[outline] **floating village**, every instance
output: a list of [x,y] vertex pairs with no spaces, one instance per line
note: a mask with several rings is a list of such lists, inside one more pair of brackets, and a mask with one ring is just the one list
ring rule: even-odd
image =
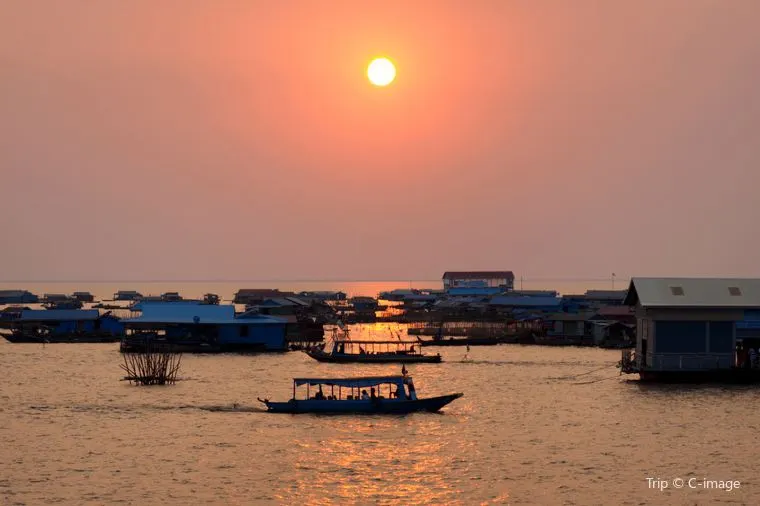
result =
[[[0,334],[12,343],[119,343],[120,352],[134,357],[160,350],[166,353],[243,353],[300,351],[321,362],[402,363],[434,364],[442,361],[437,346],[495,346],[508,343],[530,346],[590,346],[622,350],[618,365],[621,374],[633,374],[646,381],[729,381],[752,382],[760,380],[760,279],[678,278],[632,278],[625,290],[589,290],[581,294],[561,294],[553,290],[516,290],[513,271],[468,271],[443,273],[441,288],[392,290],[372,296],[351,297],[336,291],[287,292],[276,289],[239,289],[228,302],[215,293],[196,299],[185,299],[178,291],[148,296],[132,290],[117,291],[109,300],[98,300],[89,292],[36,295],[26,290],[0,290]],[[294,399],[297,386],[319,387],[314,395],[321,400],[363,399],[365,388],[387,387],[389,397],[417,398],[404,377],[329,380],[294,379]],[[351,326],[368,324],[384,331],[378,339],[352,340]],[[129,374],[138,375],[139,359],[133,358]],[[263,400],[271,410],[288,410],[284,406]]]

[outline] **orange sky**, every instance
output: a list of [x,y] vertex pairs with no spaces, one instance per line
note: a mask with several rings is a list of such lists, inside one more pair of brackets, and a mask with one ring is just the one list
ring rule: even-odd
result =
[[[720,0],[400,2],[147,1],[53,2],[6,0],[0,18],[0,164],[4,239],[0,252],[0,279],[222,279],[438,278],[445,269],[509,269],[527,277],[595,277],[639,275],[760,275],[756,259],[760,146],[760,35],[756,35],[760,4],[752,0]],[[368,61],[383,54],[397,62],[398,79],[386,89],[369,85],[364,72]]]

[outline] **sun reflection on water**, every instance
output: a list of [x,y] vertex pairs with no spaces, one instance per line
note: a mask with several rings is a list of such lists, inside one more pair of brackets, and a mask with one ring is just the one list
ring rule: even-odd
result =
[[314,417],[327,427],[327,434],[315,445],[314,433],[293,442],[299,453],[291,476],[277,495],[284,502],[316,505],[340,503],[419,504],[463,504],[457,497],[463,492],[457,480],[447,479],[453,469],[463,476],[468,475],[468,460],[462,457],[472,450],[472,444],[452,436],[458,424],[442,415],[421,414],[402,417]]

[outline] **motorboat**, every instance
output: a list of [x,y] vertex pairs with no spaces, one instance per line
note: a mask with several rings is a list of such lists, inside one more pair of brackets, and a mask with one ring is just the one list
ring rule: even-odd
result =
[[294,378],[293,383],[293,396],[289,401],[277,402],[259,398],[258,400],[266,405],[268,411],[276,413],[358,413],[381,414],[404,414],[423,411],[435,413],[453,401],[463,396],[463,392],[433,397],[424,398],[418,397],[411,375],[404,374],[400,376],[363,377],[351,378]]

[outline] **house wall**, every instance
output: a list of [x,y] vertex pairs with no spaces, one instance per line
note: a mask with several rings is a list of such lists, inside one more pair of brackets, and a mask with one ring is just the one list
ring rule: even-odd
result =
[[120,335],[124,333],[124,324],[115,318],[105,317],[99,320],[99,326],[97,323],[95,326],[99,331],[105,333],[109,333],[113,335]]
[[[698,308],[647,309],[637,308],[637,353],[643,360],[642,365],[651,370],[695,370],[728,368],[733,367],[735,359],[736,326],[735,322],[743,318],[743,310],[732,309]],[[646,355],[643,354],[643,340],[647,340]]]
[[286,324],[245,324],[221,325],[219,333],[219,344],[223,345],[227,344],[240,345],[256,345],[263,344],[268,351],[273,351],[284,350],[286,347],[285,337],[286,333]]

